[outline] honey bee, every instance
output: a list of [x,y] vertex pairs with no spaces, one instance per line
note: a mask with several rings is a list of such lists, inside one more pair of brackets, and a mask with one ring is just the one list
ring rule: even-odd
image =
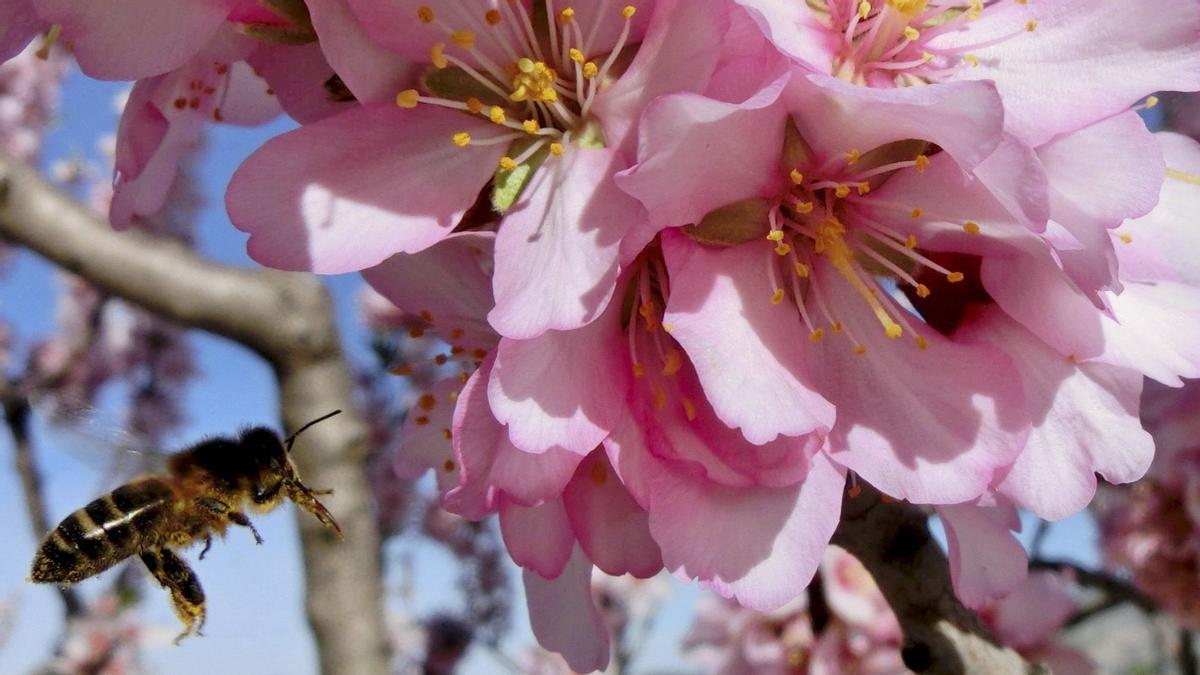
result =
[[284,440],[267,426],[244,429],[237,438],[221,437],[203,441],[168,457],[165,474],[142,477],[125,484],[70,514],[44,538],[33,562],[30,581],[42,583],[71,584],[96,575],[136,553],[152,575],[170,594],[174,610],[185,626],[175,643],[192,634],[200,635],[205,621],[205,596],[196,574],[174,550],[204,540],[201,560],[210,548],[213,534],[223,535],[230,524],[248,528],[258,544],[264,542],[243,509],[244,505],[257,512],[271,511],[287,498],[341,535],[341,529],[327,509],[315,497],[332,491],[313,490],[302,483],[288,455],[297,436],[306,429],[341,412],[337,410],[308,423]]

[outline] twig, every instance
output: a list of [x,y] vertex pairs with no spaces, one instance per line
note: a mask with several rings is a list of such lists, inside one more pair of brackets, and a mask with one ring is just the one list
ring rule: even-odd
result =
[[1182,628],[1179,635],[1180,643],[1178,655],[1178,664],[1182,675],[1200,675],[1200,661],[1198,661],[1194,642],[1194,635],[1192,631],[1186,628]]
[[346,540],[341,543],[306,513],[298,518],[306,575],[307,614],[317,642],[322,674],[383,675],[388,672],[387,640],[383,617],[378,533],[371,510],[371,494],[363,459],[367,449],[367,426],[353,404],[351,374],[343,356],[328,296],[320,283],[310,275],[233,268],[206,261],[181,244],[136,231],[120,233],[28,167],[0,157],[0,238],[25,246],[107,293],[185,326],[205,330],[241,343],[271,362],[279,385],[281,414],[286,431],[336,408],[347,412],[311,430],[298,445],[294,458],[307,483],[336,491],[326,502],[342,524]]
[[1046,520],[1039,520],[1030,546],[1030,558],[1036,558],[1041,557],[1041,552],[1046,538],[1049,533],[1051,522]]
[[862,490],[857,496],[844,498],[842,519],[832,541],[858,558],[872,575],[897,617],[905,638],[902,657],[906,666],[915,672],[954,675],[961,673],[1021,674],[1046,672],[1042,668],[1028,664],[1014,651],[1000,645],[975,614],[963,606],[953,593],[947,559],[930,533],[926,515],[916,507],[884,498],[870,486],[860,483]]
[[1146,613],[1154,613],[1158,608],[1157,603],[1129,583],[1103,571],[1090,569],[1069,561],[1046,559],[1031,559],[1030,569],[1041,570],[1070,571],[1078,584],[1102,591],[1110,597],[1133,604]]
[[[3,408],[4,418],[13,443],[15,466],[21,483],[28,519],[35,538],[39,540],[49,532],[51,526],[48,517],[43,494],[41,477],[36,465],[33,444],[29,434],[29,420],[30,408],[28,400],[17,392],[18,387],[5,380],[0,383],[0,404]],[[73,588],[58,586],[57,590],[62,600],[67,620],[80,616],[84,608]]]

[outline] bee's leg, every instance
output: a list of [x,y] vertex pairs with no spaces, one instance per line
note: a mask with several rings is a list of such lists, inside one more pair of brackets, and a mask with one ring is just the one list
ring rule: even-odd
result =
[[261,545],[263,540],[259,533],[247,516],[243,513],[238,511],[231,511],[226,515],[230,522],[250,529],[254,537],[257,544]]
[[205,544],[198,557],[198,559],[203,560],[205,556],[210,549],[213,541],[211,535],[205,537]]
[[205,597],[198,579],[189,566],[172,551],[166,548],[142,553],[140,557],[147,568],[160,584],[170,592],[171,598],[175,613],[184,624],[185,628],[174,640],[175,644],[192,634],[200,635],[205,621]]
[[228,504],[218,499],[207,497],[201,497],[198,501],[201,506],[214,513],[224,517],[230,522],[237,525],[249,528],[254,536],[256,543],[261,545],[264,542],[261,536],[245,514],[235,510]]

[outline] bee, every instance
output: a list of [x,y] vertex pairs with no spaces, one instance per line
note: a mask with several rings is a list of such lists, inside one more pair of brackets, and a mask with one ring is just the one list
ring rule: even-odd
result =
[[289,456],[296,437],[304,430],[341,412],[337,410],[310,422],[284,440],[267,426],[244,429],[237,438],[220,437],[202,441],[168,457],[165,474],[134,479],[72,513],[45,537],[32,564],[31,582],[72,584],[101,573],[130,556],[138,555],[152,576],[169,592],[175,613],[185,626],[176,643],[192,634],[200,635],[206,618],[204,593],[195,572],[174,551],[204,540],[201,560],[210,548],[213,534],[223,535],[231,524],[249,529],[257,544],[264,542],[242,507],[263,513],[278,507],[286,497],[341,536],[341,528],[317,497],[333,491],[311,489],[302,483]]

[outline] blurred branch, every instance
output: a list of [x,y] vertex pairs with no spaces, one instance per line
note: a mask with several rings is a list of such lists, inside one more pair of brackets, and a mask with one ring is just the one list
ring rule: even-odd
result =
[[[6,380],[0,380],[0,399],[6,424],[12,439],[16,471],[19,477],[26,506],[26,511],[35,539],[39,541],[51,530],[43,495],[41,477],[36,465],[32,441],[29,432],[29,420],[30,406],[28,400],[18,392],[18,387]],[[80,599],[72,588],[58,586],[57,590],[62,600],[67,618],[71,619],[81,614],[83,609]]]
[[138,231],[115,232],[101,218],[21,164],[0,157],[0,237],[32,250],[102,290],[175,322],[226,337],[253,349],[272,364],[279,384],[281,413],[286,430],[337,408],[347,412],[307,431],[295,456],[300,472],[312,486],[336,490],[326,503],[344,526],[345,542],[340,542],[306,513],[298,518],[305,564],[308,619],[317,640],[321,673],[381,674],[388,672],[387,640],[383,621],[378,532],[373,519],[364,460],[368,428],[353,404],[351,374],[343,356],[328,297],[319,281],[308,275],[265,270],[236,269],[206,261],[181,244]]
[[1179,644],[1178,663],[1182,675],[1200,675],[1200,661],[1197,657],[1194,640],[1195,636],[1193,632],[1186,628],[1182,628],[1179,635],[1180,645]]
[[905,665],[914,672],[939,674],[978,673],[1008,674],[1046,672],[1042,668],[1028,664],[1014,651],[1001,645],[973,612],[962,605],[953,592],[947,559],[929,531],[926,514],[914,506],[886,498],[869,486],[860,483],[862,492],[844,499],[842,519],[832,542],[846,549],[861,561],[871,574],[899,620],[905,639],[902,655]]
[[1103,571],[1090,569],[1068,561],[1041,558],[1030,560],[1030,570],[1069,571],[1073,576],[1075,582],[1083,586],[1102,591],[1109,597],[1121,602],[1129,602],[1145,612],[1150,613],[1157,611],[1158,607],[1156,602],[1142,593],[1130,583]]

